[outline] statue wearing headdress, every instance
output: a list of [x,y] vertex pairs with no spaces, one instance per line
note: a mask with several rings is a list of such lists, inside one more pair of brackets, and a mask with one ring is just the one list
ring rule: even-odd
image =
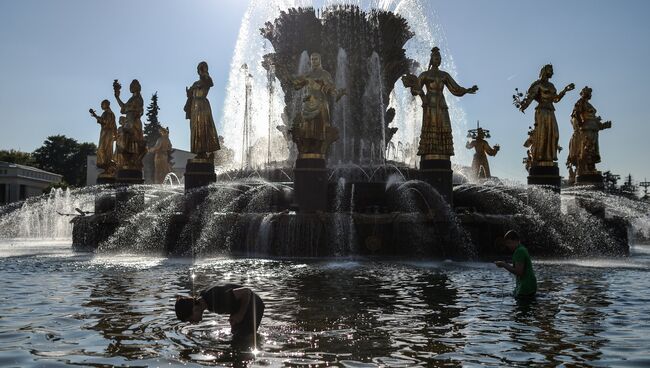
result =
[[162,184],[165,178],[173,169],[169,159],[172,149],[172,145],[169,136],[169,128],[161,128],[159,130],[160,136],[153,147],[148,148],[149,152],[154,154],[154,182],[157,184]]
[[406,88],[410,88],[412,95],[420,97],[422,101],[423,117],[418,154],[424,158],[428,156],[434,159],[447,159],[454,154],[452,130],[447,104],[443,92],[445,86],[454,95],[459,97],[468,94],[474,94],[479,88],[475,85],[469,88],[464,88],[457,84],[450,74],[439,69],[442,61],[439,47],[434,47],[431,52],[429,68],[418,77],[412,74],[403,75],[402,82]]
[[485,139],[487,135],[485,130],[479,127],[475,130],[470,131],[470,134],[474,135],[474,139],[466,144],[466,149],[475,149],[475,153],[472,162],[472,172],[476,178],[490,178],[491,174],[487,155],[494,156],[497,154],[500,149],[499,144],[492,147],[489,144]]
[[196,160],[209,160],[208,155],[220,149],[215,124],[213,118],[210,104],[207,98],[210,88],[214,85],[208,71],[208,65],[204,60],[197,65],[197,71],[199,78],[191,87],[186,88],[187,100],[184,109],[186,115],[186,119],[190,119],[191,141],[191,152],[196,154]]
[[588,87],[584,87],[580,94],[581,97],[575,105],[571,116],[571,120],[574,131],[570,144],[569,155],[567,159],[567,165],[576,168],[576,176],[596,174],[600,174],[596,169],[596,164],[601,161],[599,146],[599,132],[612,126],[611,121],[602,122],[602,118],[596,115],[596,110],[589,102],[592,96],[592,89]]
[[304,90],[303,95],[302,108],[299,114],[295,117],[291,131],[292,139],[296,144],[301,158],[323,158],[329,147],[338,137],[338,129],[331,126],[328,96],[335,96],[337,102],[345,94],[345,90],[336,90],[331,74],[322,68],[320,54],[312,53],[310,57],[311,70],[305,74],[292,79],[294,90]]
[[138,80],[134,79],[131,83],[129,88],[132,95],[125,104],[120,98],[120,94],[121,86],[116,79],[113,84],[115,97],[120,107],[120,112],[126,116],[120,118],[120,123],[121,127],[118,130],[120,154],[118,169],[124,169],[141,170],[143,166],[142,160],[146,152],[146,147],[142,128],[142,124],[140,119],[144,111],[143,100],[141,94],[141,87]]
[[113,146],[117,135],[117,129],[114,114],[110,108],[110,102],[104,99],[101,103],[101,107],[103,111],[102,115],[98,116],[93,108],[89,110],[90,114],[96,119],[98,124],[101,126],[99,142],[97,150],[97,158],[96,163],[97,167],[103,169],[103,172],[98,176],[102,178],[114,178],[116,165],[114,159],[114,150]]
[[539,75],[539,79],[531,84],[524,99],[516,105],[523,113],[534,100],[538,102],[535,112],[535,121],[532,138],[532,144],[535,148],[532,152],[532,166],[553,166],[557,160],[557,154],[559,150],[559,132],[555,114],[555,109],[553,104],[560,102],[566,93],[574,89],[574,83],[568,85],[558,94],[555,87],[549,80],[553,75],[553,66],[549,64],[542,68]]

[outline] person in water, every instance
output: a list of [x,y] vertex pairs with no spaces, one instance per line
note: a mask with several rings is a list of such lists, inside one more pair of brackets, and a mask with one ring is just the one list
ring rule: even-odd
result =
[[513,252],[512,261],[512,265],[502,261],[495,262],[496,266],[505,269],[516,276],[516,286],[514,292],[515,298],[524,298],[533,297],[537,290],[537,283],[528,251],[520,242],[520,238],[517,232],[513,230],[510,230],[504,235],[505,245],[509,250]]
[[233,336],[233,340],[238,340],[249,337],[256,333],[261,321],[264,310],[264,304],[261,298],[248,288],[235,284],[227,284],[220,286],[213,286],[199,292],[200,297],[188,297],[178,296],[175,305],[175,310],[177,318],[183,322],[198,323],[203,319],[203,313],[205,310],[218,314],[230,314],[229,319]]

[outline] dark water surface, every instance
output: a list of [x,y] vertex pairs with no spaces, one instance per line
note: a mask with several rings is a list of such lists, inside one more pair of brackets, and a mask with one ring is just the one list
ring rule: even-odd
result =
[[[96,256],[72,253],[67,243],[1,243],[0,249],[0,366],[189,366],[318,367],[322,366],[363,367],[457,366],[462,365],[513,366],[650,366],[650,246],[635,246],[629,259],[534,262],[541,293],[533,303],[519,304],[509,296],[514,279],[489,263],[416,262],[364,260],[292,261],[241,259],[203,259],[193,264],[189,261],[137,256]],[[224,316],[208,315],[200,325],[177,323],[173,309],[174,296],[192,291],[191,270],[195,271],[195,290],[216,282],[235,282],[252,287],[266,302],[266,311],[258,336],[259,350],[256,354],[231,346],[228,319]]]

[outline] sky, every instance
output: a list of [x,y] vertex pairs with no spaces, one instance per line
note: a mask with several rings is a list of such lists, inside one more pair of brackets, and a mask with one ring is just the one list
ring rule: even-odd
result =
[[[7,0],[0,2],[0,149],[35,150],[48,135],[63,134],[81,141],[97,142],[100,128],[87,112],[90,107],[99,110],[100,101],[106,98],[112,100],[112,80],[119,79],[123,86],[123,97],[128,98],[127,87],[132,78],[140,79],[146,105],[154,92],[158,92],[161,123],[170,127],[172,144],[178,148],[189,149],[189,125],[184,114],[185,90],[196,78],[196,65],[203,60],[207,61],[215,84],[209,95],[216,121],[220,122],[231,59],[242,19],[250,0],[120,0],[112,1],[86,0]],[[572,82],[577,86],[555,108],[560,131],[560,145],[567,148],[571,133],[570,114],[583,86],[593,87],[592,103],[604,119],[613,121],[613,128],[600,133],[602,163],[597,167],[624,175],[630,172],[637,179],[650,178],[650,158],[647,90],[650,85],[650,21],[650,0],[609,1],[601,0],[547,0],[543,2],[499,0],[431,0],[427,5],[440,22],[457,69],[459,83],[466,86],[477,84],[480,89],[476,95],[463,97],[460,102],[470,126],[477,120],[492,133],[491,144],[500,143],[502,150],[491,162],[493,175],[525,181],[526,173],[521,162],[526,150],[522,146],[528,127],[533,124],[534,106],[525,114],[515,110],[511,97],[515,88],[525,89],[537,78],[541,65],[553,63],[555,71],[553,81],[558,89]],[[567,152],[560,152],[559,164],[562,168]],[[456,142],[458,151],[465,142]]]

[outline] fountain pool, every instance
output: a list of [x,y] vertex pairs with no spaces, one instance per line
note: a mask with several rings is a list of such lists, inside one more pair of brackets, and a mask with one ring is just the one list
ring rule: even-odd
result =
[[[524,367],[572,364],[598,366],[649,366],[650,304],[646,283],[650,270],[650,245],[633,245],[630,258],[535,261],[540,294],[533,304],[519,305],[509,295],[514,280],[491,264],[442,261],[419,262],[357,258],[319,260],[204,259],[195,261],[123,254],[106,256],[72,252],[69,241],[4,241],[0,246],[0,298],[4,301],[0,306],[0,366],[152,366],[349,367],[475,365]],[[227,317],[212,315],[196,326],[177,322],[172,304],[175,294],[189,294],[192,289],[191,273],[196,273],[195,290],[216,282],[237,282],[250,286],[264,298],[267,308],[259,333],[258,354],[239,351],[230,346]]]

